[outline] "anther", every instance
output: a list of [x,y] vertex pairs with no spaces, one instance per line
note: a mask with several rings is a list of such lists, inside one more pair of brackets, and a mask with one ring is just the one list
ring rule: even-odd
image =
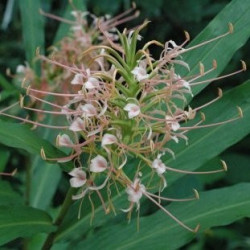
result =
[[229,32],[231,35],[234,31],[234,27],[232,23],[228,23]]
[[30,85],[29,85],[26,90],[26,95],[29,95],[31,87]]
[[44,148],[42,146],[40,153],[42,159],[45,160],[47,159],[45,153]]
[[200,112],[201,120],[204,121],[206,120],[205,114],[202,112]]
[[239,115],[240,118],[243,118],[243,111],[242,110],[238,105],[237,108]]
[[195,189],[193,189],[194,194],[196,199],[199,200],[200,199],[198,191]]
[[225,172],[228,170],[227,165],[225,161],[221,160],[221,163],[223,168]]
[[194,232],[195,233],[197,233],[200,228],[200,224],[199,224],[195,227]]
[[213,68],[216,69],[217,67],[217,61],[214,59],[212,63]]
[[20,95],[19,104],[22,109],[24,106],[24,96],[22,95]]
[[223,95],[223,92],[221,88],[218,88],[218,96],[220,99]]
[[241,60],[242,66],[242,70],[245,71],[247,70],[247,67],[245,61]]
[[204,75],[205,69],[204,70],[204,66],[201,62],[199,63],[200,75]]
[[185,37],[187,41],[190,41],[190,36],[188,32],[186,31],[184,31]]

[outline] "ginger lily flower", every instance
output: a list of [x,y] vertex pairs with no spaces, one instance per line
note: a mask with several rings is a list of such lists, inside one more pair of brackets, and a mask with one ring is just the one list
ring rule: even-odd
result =
[[70,183],[71,187],[78,188],[82,186],[86,183],[86,173],[80,168],[76,168],[74,169],[68,174],[72,176],[71,180],[70,178]]
[[102,140],[102,144],[101,144],[103,148],[105,145],[109,145],[117,142],[117,139],[114,135],[106,133],[103,137]]
[[139,115],[140,113],[140,107],[138,105],[131,103],[130,103],[126,105],[123,109],[128,112],[128,116],[130,120],[132,118]]
[[143,61],[142,60],[139,64],[139,66],[135,67],[131,72],[136,78],[139,81],[143,80],[148,78],[150,76],[147,74],[146,67],[146,63]]
[[82,85],[83,83],[83,74],[81,74],[77,73],[74,77],[71,82],[72,85]]
[[90,171],[92,172],[99,173],[105,171],[107,168],[108,164],[106,160],[103,156],[99,155],[96,156],[96,157],[91,160],[90,167]]

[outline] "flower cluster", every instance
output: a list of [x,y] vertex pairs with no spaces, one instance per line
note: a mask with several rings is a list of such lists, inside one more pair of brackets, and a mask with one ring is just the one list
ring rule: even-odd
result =
[[[141,39],[140,32],[149,22],[144,23],[135,29],[113,33],[108,31],[119,23],[124,14],[114,19],[96,22],[98,33],[89,33],[103,42],[94,46],[91,39],[88,45],[89,38],[82,34],[82,27],[83,13],[73,12],[78,21],[73,28],[76,40],[79,44],[72,44],[69,49],[75,50],[78,57],[77,64],[70,60],[66,62],[64,55],[59,53],[52,59],[39,55],[44,62],[63,69],[67,78],[67,87],[71,92],[62,89],[61,93],[41,89],[37,89],[30,85],[23,84],[27,95],[35,100],[50,105],[54,110],[44,110],[36,108],[28,108],[22,96],[20,102],[21,107],[35,111],[65,117],[64,124],[56,125],[50,125],[21,118],[17,118],[38,126],[59,129],[65,131],[58,134],[56,141],[57,147],[67,147],[72,151],[67,157],[59,158],[48,158],[43,148],[40,153],[45,160],[61,162],[74,161],[75,167],[69,174],[71,187],[80,189],[78,193],[71,198],[75,200],[80,199],[97,191],[105,211],[113,209],[111,185],[122,187],[125,191],[130,203],[127,209],[122,210],[130,214],[135,206],[138,211],[140,205],[140,201],[143,196],[150,200],[178,223],[189,231],[196,232],[198,228],[193,229],[184,224],[160,204],[162,200],[173,201],[190,201],[199,197],[196,189],[193,197],[185,199],[176,199],[161,197],[161,192],[167,187],[166,172],[170,171],[188,174],[193,173],[171,167],[163,163],[167,156],[174,157],[174,152],[168,147],[170,140],[177,144],[181,140],[188,142],[187,132],[190,130],[214,126],[233,121],[242,116],[242,111],[238,107],[239,115],[229,120],[214,124],[204,124],[206,118],[202,113],[200,120],[197,115],[201,109],[220,99],[223,93],[220,89],[217,98],[199,107],[194,108],[186,107],[186,99],[188,95],[192,97],[192,87],[228,76],[223,76],[215,79],[201,80],[201,78],[216,69],[216,61],[212,62],[212,67],[206,71],[200,62],[200,71],[194,76],[186,78],[176,72],[175,66],[179,65],[189,70],[189,65],[183,61],[181,55],[206,44],[232,33],[233,27],[229,24],[229,31],[222,35],[192,47],[185,49],[184,45],[189,41],[189,35],[185,32],[186,40],[179,46],[173,41],[169,41],[164,44],[156,41],[147,42],[141,49],[137,48],[137,41]],[[152,189],[150,180],[144,180],[144,173],[150,171],[157,182],[158,195],[148,191]],[[149,48],[153,45],[162,47],[162,51],[158,58],[153,58]],[[226,171],[226,164],[222,160],[222,169],[204,172],[194,172],[194,174],[205,174]],[[62,98],[64,102],[50,102],[39,96],[50,96],[57,98]],[[243,68],[229,75],[235,74],[247,69],[243,61]],[[11,116],[2,111],[2,115]],[[103,196],[108,196],[107,203]],[[131,165],[131,160],[137,164]],[[130,16],[125,21],[134,17]],[[81,47],[87,44],[87,48]]]

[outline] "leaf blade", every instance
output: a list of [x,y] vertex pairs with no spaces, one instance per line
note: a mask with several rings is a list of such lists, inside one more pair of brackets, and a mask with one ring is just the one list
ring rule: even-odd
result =
[[47,233],[51,232],[55,230],[55,228],[52,224],[52,220],[50,216],[46,213],[40,210],[28,207],[22,206],[8,206],[0,206],[0,244],[4,244],[10,241],[19,237],[28,237],[33,235],[37,233]]
[[[160,211],[155,214],[141,219],[140,222],[140,232],[136,233],[136,222],[130,224],[124,227],[124,225],[119,225],[107,227],[104,227],[93,236],[74,247],[79,250],[84,245],[86,249],[94,249],[96,244],[103,249],[136,249],[140,248],[147,249],[177,249],[193,239],[196,235],[187,231],[174,222]],[[201,225],[200,232],[211,227],[227,225],[243,217],[250,217],[250,183],[246,184],[241,184],[230,187],[205,192],[201,193],[201,199],[198,201],[192,202],[187,205],[181,204],[173,204],[168,207],[170,211],[181,216],[182,221],[190,225],[195,225],[198,221]],[[230,197],[227,196],[230,192]]]

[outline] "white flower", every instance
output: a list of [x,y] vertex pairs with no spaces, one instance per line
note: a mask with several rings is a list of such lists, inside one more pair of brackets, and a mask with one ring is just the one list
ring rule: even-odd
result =
[[173,119],[173,117],[167,115],[165,118],[167,123],[168,124],[169,124],[172,130],[175,131],[176,131],[180,128],[180,124],[176,121]]
[[86,70],[87,76],[87,80],[84,85],[86,89],[94,89],[99,87],[99,80],[92,76],[91,75],[90,70],[88,69]]
[[69,130],[76,132],[81,131],[85,129],[85,125],[83,120],[79,117],[77,117],[72,123],[69,128]]
[[73,145],[73,143],[70,138],[67,134],[61,134],[63,135],[58,135],[56,140],[56,144],[59,146],[67,146],[65,147],[72,145]]
[[22,65],[18,65],[16,69],[16,73],[20,73],[18,74],[22,73],[25,73],[26,69],[26,67]]
[[83,104],[85,105],[81,105],[80,108],[82,111],[84,116],[87,117],[91,117],[97,115],[97,111],[95,107],[91,104]]
[[177,136],[171,136],[172,141],[173,140],[177,143],[179,143],[179,140]]
[[132,184],[128,186],[127,185],[126,192],[128,195],[128,200],[134,203],[136,203],[138,204],[140,199],[141,199],[142,196],[144,191],[145,191],[145,186],[141,184],[140,183],[140,179],[136,178]]
[[136,77],[136,79],[139,81],[143,80],[148,78],[150,76],[147,74],[146,67],[146,63],[142,61],[138,64],[140,65],[136,67],[130,72]]
[[86,173],[80,168],[74,168],[70,173],[69,171],[69,175],[70,175],[73,177],[70,179],[70,183],[71,187],[77,188],[83,186],[86,182]]
[[166,170],[166,166],[165,165],[160,158],[160,154],[152,163],[152,168],[154,168],[158,175],[162,175]]
[[77,73],[74,77],[71,82],[72,85],[82,85],[83,83],[83,74],[81,74]]
[[123,109],[126,111],[128,111],[128,115],[129,119],[130,119],[140,114],[140,107],[138,105],[131,103],[127,104]]
[[101,144],[103,148],[105,145],[109,145],[117,142],[117,139],[114,135],[106,133],[103,137],[102,139],[102,143]]
[[108,164],[106,160],[103,156],[99,155],[96,156],[96,157],[91,160],[90,167],[90,171],[93,172],[97,173],[105,171],[107,168]]

